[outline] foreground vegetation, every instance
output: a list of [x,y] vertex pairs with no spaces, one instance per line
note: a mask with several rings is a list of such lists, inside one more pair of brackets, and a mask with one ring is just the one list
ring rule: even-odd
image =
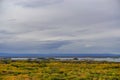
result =
[[17,61],[5,60],[1,60],[0,63],[0,80],[120,80],[120,63],[107,62],[103,62],[87,61],[56,61],[52,60],[42,61]]

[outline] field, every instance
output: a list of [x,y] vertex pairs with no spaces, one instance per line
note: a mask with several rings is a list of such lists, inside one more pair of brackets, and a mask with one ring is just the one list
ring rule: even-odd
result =
[[120,63],[109,62],[105,62],[89,61],[55,61],[53,60],[33,61],[28,60],[24,61],[17,61],[5,60],[1,60],[0,63],[0,80],[120,80]]

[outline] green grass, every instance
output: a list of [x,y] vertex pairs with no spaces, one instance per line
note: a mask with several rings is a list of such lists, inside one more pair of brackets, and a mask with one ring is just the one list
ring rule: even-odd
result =
[[120,63],[109,62],[105,62],[87,61],[0,61],[0,80],[120,80]]

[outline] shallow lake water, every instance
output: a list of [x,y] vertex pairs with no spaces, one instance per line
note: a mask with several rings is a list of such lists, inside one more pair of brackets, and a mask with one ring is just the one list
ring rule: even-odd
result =
[[[114,62],[120,62],[120,58],[76,58],[80,61],[84,60],[88,60],[99,61],[103,61]],[[73,58],[57,58],[55,59],[64,60],[73,60]]]
[[[87,60],[98,61],[102,61],[115,62],[120,62],[120,58],[77,58],[79,62],[80,61]],[[26,60],[30,59],[34,60],[38,58],[11,58],[11,60]],[[75,58],[54,58],[62,61],[67,60],[73,60]]]

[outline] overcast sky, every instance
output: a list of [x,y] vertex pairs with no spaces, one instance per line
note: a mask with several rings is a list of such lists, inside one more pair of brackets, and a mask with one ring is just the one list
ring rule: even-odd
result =
[[118,0],[0,0],[0,53],[120,53],[120,1]]

